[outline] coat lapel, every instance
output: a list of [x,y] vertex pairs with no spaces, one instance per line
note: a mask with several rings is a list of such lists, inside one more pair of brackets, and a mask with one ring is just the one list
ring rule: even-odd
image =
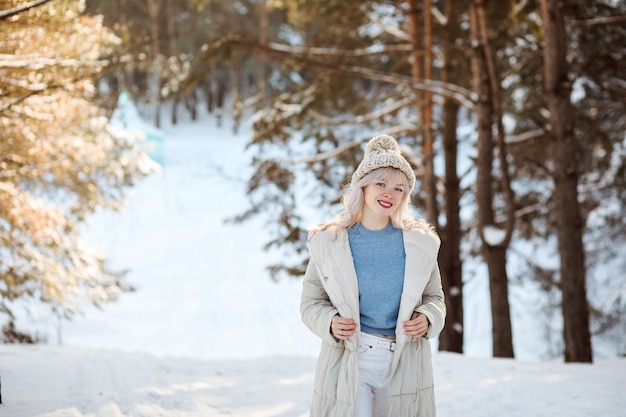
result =
[[341,232],[338,237],[336,250],[333,251],[332,255],[338,270],[338,280],[344,293],[345,302],[350,306],[353,316],[349,318],[353,318],[359,324],[359,307],[358,284],[356,272],[352,258],[351,250],[349,244],[347,232]]
[[403,235],[405,251],[405,271],[403,287],[396,329],[396,338],[397,346],[392,365],[392,372],[394,371],[398,363],[401,351],[407,341],[408,336],[404,334],[403,322],[409,320],[414,310],[421,304],[423,291],[430,277],[430,271],[432,267],[432,258],[424,246],[421,241],[419,232],[408,232],[404,231]]
[[[335,233],[331,232],[324,233],[324,242],[318,242],[319,253],[323,254],[318,261],[323,267],[323,285],[329,296],[342,317],[354,319],[358,329],[360,327],[358,283],[348,239],[348,233],[345,231],[339,231]],[[357,346],[357,338],[350,338],[346,343],[346,347],[352,350],[356,350]]]

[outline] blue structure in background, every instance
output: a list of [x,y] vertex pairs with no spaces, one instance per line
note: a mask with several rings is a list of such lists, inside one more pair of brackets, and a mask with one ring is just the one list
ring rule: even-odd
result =
[[111,118],[111,122],[113,126],[124,130],[131,133],[138,133],[144,136],[150,146],[149,157],[163,167],[165,163],[164,138],[164,133],[159,129],[144,121],[141,117],[137,108],[127,92],[123,91],[119,95],[116,108]]

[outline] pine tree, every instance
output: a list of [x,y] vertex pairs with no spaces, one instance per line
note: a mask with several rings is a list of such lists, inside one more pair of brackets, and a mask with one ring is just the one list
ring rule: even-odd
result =
[[81,224],[99,208],[119,209],[123,201],[125,189],[154,169],[155,165],[148,157],[141,138],[115,131],[108,123],[103,111],[94,104],[97,80],[119,40],[102,25],[102,18],[83,15],[78,1],[58,1],[42,4],[5,16],[0,27],[0,185],[0,310],[12,318],[12,301],[27,298],[44,303],[59,315],[72,316],[86,300],[98,306],[115,299],[122,292],[131,289],[122,272],[109,269],[103,254],[86,244],[80,233]]

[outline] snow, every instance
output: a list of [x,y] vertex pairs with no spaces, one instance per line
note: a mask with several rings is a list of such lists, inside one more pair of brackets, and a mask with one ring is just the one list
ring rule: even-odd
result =
[[486,242],[491,246],[497,246],[503,243],[505,239],[506,235],[506,231],[491,225],[488,225],[483,228],[483,235]]
[[[233,417],[307,417],[313,383],[314,357],[276,356],[257,359],[223,360],[206,360],[168,357],[159,358],[147,353],[47,345],[26,346],[2,345],[0,349],[0,365],[3,393],[0,415],[10,417],[175,417],[215,417],[227,415]],[[513,360],[472,358],[453,353],[435,353],[434,358],[434,374],[439,417],[473,417],[496,416],[519,417],[563,416],[572,417],[623,417],[626,399],[621,389],[626,382],[626,359],[603,360],[592,365],[551,362],[538,364],[517,362]],[[249,346],[254,347],[254,340],[249,340]]]
[[[308,415],[315,363],[320,341],[301,323],[299,313],[300,279],[271,280],[265,268],[281,255],[261,250],[269,238],[262,218],[241,225],[225,224],[223,220],[246,210],[245,181],[249,172],[245,128],[234,134],[227,119],[220,128],[212,116],[201,120],[162,128],[162,170],[136,185],[123,213],[99,212],[84,231],[88,240],[106,251],[114,268],[129,270],[128,279],[137,289],[101,310],[86,306],[83,314],[70,321],[57,320],[46,310],[23,301],[16,304],[23,309],[15,323],[18,329],[34,331],[48,343],[34,346],[0,345],[0,370],[3,403],[0,407],[0,417],[240,416],[299,417]],[[521,309],[513,310],[516,360],[490,358],[490,335],[488,283],[484,272],[477,268],[464,287],[466,355],[434,352],[434,369],[439,416],[616,416],[624,415],[626,399],[620,391],[626,380],[626,358],[598,358],[594,364],[564,364],[559,361],[540,361],[542,336],[528,319],[520,319]],[[520,287],[520,301],[532,304],[532,295]],[[312,224],[328,218],[313,218],[317,210],[310,209]]]

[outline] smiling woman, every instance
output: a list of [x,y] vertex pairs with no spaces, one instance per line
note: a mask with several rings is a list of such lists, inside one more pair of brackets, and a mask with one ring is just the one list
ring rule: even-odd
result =
[[312,229],[307,242],[311,258],[306,271],[301,300],[301,312],[304,323],[323,341],[316,372],[311,417],[435,416],[435,406],[429,338],[436,337],[443,327],[446,312],[437,259],[440,241],[429,224],[412,218],[409,212],[409,197],[414,187],[415,177],[412,167],[402,155],[395,139],[387,134],[372,138],[366,147],[364,158],[355,171],[342,201],[344,209],[335,220]]

